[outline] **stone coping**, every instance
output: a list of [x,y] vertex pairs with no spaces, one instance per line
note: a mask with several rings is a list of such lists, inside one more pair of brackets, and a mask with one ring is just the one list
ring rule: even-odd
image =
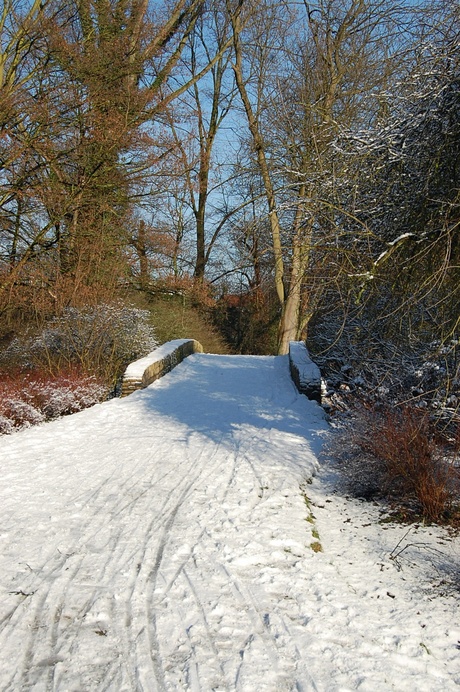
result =
[[170,371],[188,356],[194,353],[203,353],[203,348],[199,342],[193,339],[178,339],[166,343],[144,357],[130,364],[125,371],[122,382],[121,393],[121,397],[126,396],[139,389],[144,388]]
[[314,400],[321,404],[321,373],[319,368],[311,359],[308,351],[304,342],[295,342],[293,341],[289,343],[289,364],[291,376],[299,392],[306,395],[310,399]]

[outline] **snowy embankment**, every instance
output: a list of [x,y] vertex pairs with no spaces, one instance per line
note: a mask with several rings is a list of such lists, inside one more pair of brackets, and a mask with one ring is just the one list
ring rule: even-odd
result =
[[[245,692],[307,690],[418,690],[455,690],[460,682],[459,601],[424,590],[418,573],[397,570],[373,525],[364,529],[370,510],[332,494],[326,478],[308,483],[318,466],[316,454],[327,431],[321,408],[297,392],[289,376],[288,358],[199,355],[192,355],[162,379],[122,400],[113,400],[62,420],[0,439],[1,494],[0,573],[0,690],[120,691],[155,690],[241,690]],[[310,546],[318,540],[316,528],[325,552],[314,552]],[[308,509],[303,492],[313,500]],[[308,519],[314,511],[316,527]]]

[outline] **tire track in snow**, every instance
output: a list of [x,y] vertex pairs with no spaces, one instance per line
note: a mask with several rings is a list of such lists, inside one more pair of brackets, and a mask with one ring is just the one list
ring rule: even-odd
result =
[[203,527],[197,535],[193,544],[188,550],[185,558],[176,569],[173,575],[167,582],[161,596],[160,603],[163,601],[175,584],[185,567],[193,556],[193,552],[200,543],[203,535],[207,533],[207,526],[210,524],[215,524],[215,520],[221,512],[225,513],[228,518],[228,515],[223,504],[226,499],[230,489],[234,483],[236,478],[237,464],[238,458],[233,453],[232,458],[232,467],[230,475],[225,487],[222,497],[216,497],[218,507],[210,508],[208,505],[207,510],[211,509],[212,513],[210,518],[207,513],[205,519],[203,516]]
[[[33,576],[26,590],[32,594],[29,598],[28,607],[29,634],[24,643],[24,655],[11,680],[13,687],[18,684],[29,686],[38,683],[41,678],[46,677],[50,683],[54,677],[55,667],[53,662],[60,661],[59,633],[61,618],[65,608],[67,594],[71,585],[75,583],[87,555],[78,555],[76,564],[71,568],[66,566],[67,562],[80,552],[82,546],[88,544],[103,531],[107,524],[107,515],[116,516],[129,507],[133,507],[140,497],[147,493],[142,492],[123,508],[117,510],[118,498],[112,492],[112,506],[108,508],[106,500],[101,498],[104,490],[109,487],[110,479],[114,474],[114,472],[86,497],[78,496],[88,504],[93,504],[94,508],[81,528],[81,538],[73,553],[62,555],[50,573],[47,566],[56,558],[52,553],[39,567],[32,570],[42,575],[39,584]],[[100,588],[96,586],[89,597],[75,616],[75,620],[78,624],[73,630],[73,637],[77,636],[85,617],[100,594]],[[104,574],[114,557],[114,552],[120,536],[121,528],[116,538],[111,540],[106,550],[106,559],[100,567],[97,582],[103,581]],[[152,524],[158,516],[163,517],[170,496],[174,491],[173,487],[163,504],[159,507]],[[130,481],[134,476],[134,472],[119,486],[122,492],[126,490]],[[60,632],[65,643],[68,641],[70,624]],[[108,513],[101,515],[101,504],[106,507]],[[160,481],[172,474],[171,470],[161,476]],[[2,633],[7,639],[11,633],[7,630]],[[38,666],[35,654],[38,650],[39,655]],[[46,640],[42,639],[43,630],[47,635]],[[30,671],[34,668],[35,672],[32,679]],[[49,661],[50,665],[46,666],[45,661]],[[136,485],[132,483],[131,490]],[[36,646],[39,638],[40,644]],[[15,622],[12,627],[17,627]]]
[[[168,582],[162,593],[160,601],[162,603],[170,591],[176,584],[180,576],[185,579],[192,594],[204,625],[204,629],[213,655],[220,673],[221,681],[225,681],[225,672],[222,664],[219,658],[219,652],[210,626],[207,620],[206,611],[202,599],[197,592],[192,579],[185,567],[193,556],[193,552],[200,543],[202,538],[207,532],[206,526],[213,521],[219,512],[213,505],[207,508],[208,512],[203,518],[204,526],[199,533],[193,545],[189,550],[186,559],[184,559],[176,570],[172,578]],[[188,663],[187,669],[185,672],[190,681],[191,689],[200,689],[199,682],[199,663],[196,657],[195,649],[188,630],[184,625],[183,630],[188,641],[190,650],[193,656],[194,660],[192,664]],[[219,499],[220,503],[224,502],[231,487],[235,481],[237,465],[237,457],[232,455],[233,460],[230,475],[225,485],[222,495]],[[185,614],[180,606],[176,606],[178,609],[181,621],[185,623]],[[214,470],[214,474],[223,467],[224,462],[220,461]],[[212,517],[208,516],[210,509],[212,513]],[[208,472],[210,469],[203,469]]]
[[[132,562],[135,556],[134,578],[131,583],[129,595],[125,600],[125,606],[122,627],[120,623],[112,622],[113,626],[118,629],[118,635],[121,630],[126,630],[121,633],[121,638],[127,645],[125,650],[133,652],[130,661],[124,660],[124,665],[133,689],[143,688],[138,673],[136,653],[139,657],[139,642],[141,638],[139,634],[132,631],[134,618],[131,606],[132,602],[137,600],[136,591],[145,587],[145,579],[142,575],[142,566],[149,563],[151,559],[149,553],[159,531],[168,532],[171,516],[168,506],[184,483],[187,486],[183,489],[178,502],[173,505],[172,514],[176,513],[180,507],[183,497],[189,492],[191,484],[185,477],[178,486],[174,485],[168,492],[161,505],[157,507],[155,512],[147,527],[143,531],[143,541],[134,554],[130,548],[128,558],[122,551],[112,568],[112,572],[117,572],[123,567]],[[147,492],[142,492],[134,499],[115,512],[115,516],[119,517],[128,510],[128,514],[131,520],[137,503],[141,498],[148,501]],[[130,525],[134,533],[142,534],[131,521]],[[160,476],[161,482],[173,472],[169,472]],[[136,512],[139,516],[138,523],[142,522],[140,512]]]
[[[30,634],[23,641],[24,651],[20,661],[16,664],[8,684],[12,690],[19,689],[30,689],[32,684],[31,675],[35,652],[39,649],[37,642],[46,626],[43,620],[47,599],[54,583],[67,561],[67,555],[55,568],[42,579],[45,589],[37,590],[30,598],[29,608],[25,614],[27,621],[25,627]],[[58,660],[50,656],[40,656],[35,673],[37,679],[43,675],[46,667],[46,659],[51,663]],[[24,622],[17,623],[10,621],[11,628],[5,633],[6,637],[10,636],[19,624],[24,629]]]
[[[43,581],[46,587],[41,590],[34,601],[32,612],[28,616],[32,618],[29,637],[26,643],[22,666],[18,673],[23,685],[28,689],[37,684],[41,678],[45,678],[49,681],[48,690],[54,677],[56,663],[65,660],[61,655],[61,641],[68,645],[70,625],[61,627],[62,618],[66,608],[68,592],[75,582],[87,555],[75,553],[67,556],[55,569],[52,575],[48,574]],[[78,633],[82,622],[98,594],[100,589],[96,588],[79,611],[76,620],[79,624],[72,634],[74,638]],[[104,567],[108,564],[110,558],[106,559]],[[74,562],[66,568],[66,563]]]
[[[122,636],[132,654],[132,670],[139,670],[139,660],[145,665],[145,660],[152,658],[153,663],[150,669],[161,688],[163,684],[163,676],[161,670],[159,650],[155,634],[155,613],[149,606],[149,596],[146,597],[147,605],[145,614],[139,617],[132,611],[131,603],[139,601],[141,595],[147,588],[150,593],[154,587],[157,575],[167,543],[167,539],[177,514],[196,481],[203,472],[205,464],[198,474],[184,476],[178,485],[174,485],[169,491],[165,500],[154,516],[145,532],[138,559],[138,564],[129,586],[129,595],[124,605],[124,621],[126,626]],[[155,544],[155,537],[161,532],[160,541],[154,556],[150,554]],[[154,563],[149,573],[145,574],[144,566],[151,564],[153,559]],[[180,491],[179,497],[169,509],[170,501]],[[147,645],[145,641],[147,631],[150,636]],[[136,685],[142,686],[141,680],[136,678]],[[187,467],[192,467],[192,460],[188,459]],[[143,603],[146,598],[141,598]]]
[[[148,549],[154,541],[154,537],[161,528],[168,524],[168,505],[173,497],[177,492],[177,485],[174,485],[168,492],[161,505],[157,506],[155,513],[144,533],[143,543],[134,550],[127,544],[123,550],[117,554],[116,550],[119,537],[109,545],[106,552],[109,557],[105,564],[101,568],[102,572],[99,576],[98,582],[104,577],[103,573],[110,562],[111,572],[115,573],[130,563],[137,562],[140,567],[148,559]],[[147,508],[150,503],[147,495],[149,487],[138,494],[136,498],[115,511],[110,512],[111,516],[117,517],[120,521],[127,519],[123,515],[128,515],[133,533],[142,534],[137,525],[142,523],[142,511],[137,512],[138,517],[137,524],[132,522],[133,517],[137,508],[136,503],[144,498]],[[118,632],[122,631],[121,640],[127,644],[125,650],[132,648],[132,639],[123,630],[130,627],[133,619],[130,606],[136,586],[137,576],[131,583],[131,589],[126,602],[126,607],[123,618],[123,626],[118,625]],[[86,604],[79,612],[78,617],[79,624],[77,628],[74,627],[74,637],[76,637],[81,627],[83,618],[99,595],[100,589],[96,586]],[[136,663],[134,659],[131,666],[125,659],[124,664],[127,670],[133,689],[138,689],[138,679],[130,673],[131,669],[136,670]],[[74,584],[81,568],[81,560],[76,569],[70,576],[69,583]],[[99,525],[95,530],[93,525],[92,538],[101,530]],[[160,476],[159,480],[163,480],[173,472],[169,472]],[[185,493],[189,491],[190,482],[185,489]],[[178,487],[188,482],[186,478]],[[83,541],[89,540],[87,535]],[[136,576],[140,571],[136,569]],[[95,522],[88,522],[92,525]],[[149,484],[153,488],[153,483]]]
[[[203,518],[204,530],[199,534],[199,539],[187,557],[176,570],[163,593],[163,598],[175,587],[179,577],[183,576],[188,584],[189,591],[195,601],[196,611],[201,620],[204,632],[210,644],[211,651],[207,650],[207,658],[213,654],[220,672],[220,678],[226,675],[222,662],[219,657],[217,644],[215,638],[218,632],[213,632],[206,615],[207,608],[204,603],[203,593],[203,588],[198,585],[197,579],[203,581],[204,575],[196,563],[185,570],[185,565],[190,561],[193,551],[200,543],[202,548],[206,550],[207,562],[220,570],[223,575],[223,582],[231,585],[233,593],[233,605],[227,602],[226,609],[230,611],[237,609],[241,619],[241,612],[245,612],[250,623],[251,633],[241,650],[240,654],[256,640],[263,646],[271,662],[271,668],[278,668],[280,653],[266,621],[266,613],[260,609],[248,590],[238,584],[237,578],[221,562],[220,547],[214,540],[206,527],[214,524],[210,517],[207,513]],[[238,468],[241,477],[241,464],[247,468],[251,477],[256,479],[257,485],[252,484],[252,492],[257,506],[261,501],[259,491],[261,480],[253,464],[241,454],[241,445],[235,445],[236,451],[230,477],[225,488],[224,498],[226,498]],[[190,668],[192,661],[187,661],[187,670],[191,673],[199,669],[200,661],[197,660],[195,650],[187,630],[186,635],[193,658],[193,670]],[[220,501],[217,507],[213,506],[213,516],[223,513],[229,518],[228,512]],[[225,689],[236,689],[226,676],[227,682]],[[240,533],[239,525],[232,523],[232,530]],[[243,655],[238,671],[245,664]],[[203,535],[206,539],[206,547],[201,540]],[[205,665],[210,666],[208,659]],[[236,680],[240,673],[236,673]],[[195,629],[199,627],[196,622]]]
[[[216,553],[209,557],[209,561],[216,565],[224,572],[226,581],[231,584],[235,599],[247,613],[252,626],[252,630],[245,642],[240,652],[241,662],[231,689],[237,689],[240,676],[245,664],[246,651],[258,640],[262,639],[264,648],[271,660],[272,668],[279,668],[278,663],[282,664],[278,674],[281,680],[286,674],[285,689],[304,689],[295,672],[296,664],[301,662],[301,655],[297,645],[293,644],[296,638],[295,633],[290,626],[290,618],[271,602],[270,606],[271,618],[265,608],[261,606],[253,591],[254,587],[239,576],[235,575],[231,568],[231,563],[223,562],[223,557],[216,544]],[[252,439],[246,445],[237,445],[239,452],[238,462],[248,469],[250,475],[256,479],[260,489],[260,494],[256,492],[257,497],[252,502],[248,501],[246,505],[249,517],[244,520],[258,524],[256,514],[262,508],[267,494],[269,499],[269,488],[264,486],[264,482],[255,465],[248,457],[246,452],[251,445]],[[283,673],[285,667],[286,650],[281,644],[279,637],[279,626],[272,632],[272,618],[275,613],[280,626],[290,641],[292,667]],[[301,675],[303,683],[307,685],[307,689],[316,690],[316,685],[308,671],[304,669]],[[232,523],[232,530],[242,537],[243,527],[239,527],[237,523]],[[239,467],[239,481],[240,487],[244,476],[243,468]],[[246,484],[251,482],[246,476]],[[253,493],[258,489],[253,485]],[[210,540],[212,536],[208,533]]]
[[[152,670],[160,690],[166,689],[166,684],[161,657],[160,645],[158,639],[156,610],[154,596],[161,566],[172,528],[179,512],[182,508],[185,501],[203,475],[208,475],[213,469],[212,463],[218,454],[222,440],[222,436],[213,446],[211,454],[204,444],[198,456],[194,455],[193,468],[198,467],[197,471],[190,479],[178,498],[177,502],[169,513],[166,522],[164,523],[156,551],[154,563],[147,577],[148,592],[146,596],[147,634],[151,654]],[[223,463],[218,458],[217,465]]]
[[[29,652],[21,672],[11,679],[14,692],[28,686],[43,689],[139,690],[206,689],[232,689],[236,679],[244,688],[247,672],[259,655],[262,675],[277,663],[279,680],[286,679],[279,661],[281,654],[263,606],[245,581],[242,571],[231,564],[237,550],[245,551],[247,527],[260,518],[264,501],[271,496],[266,487],[263,459],[256,457],[263,439],[270,437],[269,427],[258,427],[259,435],[250,435],[254,427],[243,422],[247,403],[240,408],[233,394],[228,398],[233,408],[228,421],[222,412],[222,430],[212,428],[216,418],[205,419],[203,428],[191,426],[187,435],[173,434],[169,418],[164,432],[155,437],[151,454],[146,453],[145,442],[136,438],[141,453],[125,457],[119,469],[106,454],[97,470],[98,487],[66,497],[77,506],[81,516],[73,521],[73,533],[62,533],[69,547],[64,557],[51,550],[41,565],[41,573],[33,572],[20,585],[36,585],[35,594],[25,598],[9,618],[26,633],[20,655]],[[183,652],[174,640],[167,642],[170,622],[176,623],[181,641],[187,641]],[[233,616],[239,627],[237,650],[228,626]],[[89,656],[92,647],[99,652],[94,664]],[[226,401],[224,389],[215,396],[219,402]],[[5,618],[5,635],[13,633]],[[152,422],[160,431],[162,418]],[[132,443],[123,444],[123,455]],[[267,401],[261,418],[267,417]],[[69,540],[78,531],[78,540]]]
[[[207,513],[203,518],[204,529],[200,533],[195,544],[169,581],[162,595],[162,601],[175,586],[181,574],[186,580],[190,591],[193,597],[212,651],[214,655],[218,650],[214,635],[211,630],[206,617],[206,609],[198,587],[195,582],[196,578],[203,577],[195,563],[195,568],[185,569],[191,558],[196,547],[202,543],[201,539],[205,536],[206,542],[211,544],[211,548],[208,547],[208,562],[219,568],[224,576],[224,581],[232,586],[234,600],[238,609],[243,608],[248,614],[253,632],[247,640],[247,645],[257,638],[262,641],[264,646],[271,661],[272,668],[277,668],[279,656],[278,648],[266,624],[265,617],[265,612],[261,612],[254,600],[243,593],[243,587],[239,588],[236,578],[221,562],[220,546],[216,543],[207,529],[208,525],[213,525],[215,517],[223,513],[231,523],[233,532],[240,533],[239,525],[232,521],[229,513],[223,504],[238,473],[241,481],[242,465],[246,467],[251,477],[256,479],[255,484],[247,479],[251,486],[253,499],[250,504],[251,510],[248,520],[252,519],[254,508],[262,502],[264,489],[262,480],[254,465],[242,451],[243,445],[238,440],[233,440],[234,444],[233,465],[221,501],[212,507],[212,517]],[[217,663],[221,673],[225,675],[222,663],[217,655]],[[229,689],[233,689],[233,684],[229,683]],[[188,632],[185,633],[190,641]],[[243,447],[250,446],[250,442]],[[195,669],[199,664],[195,662]]]

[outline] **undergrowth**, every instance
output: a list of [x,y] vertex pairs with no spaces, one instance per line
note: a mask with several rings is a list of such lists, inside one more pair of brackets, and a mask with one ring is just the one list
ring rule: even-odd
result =
[[71,371],[76,367],[81,371],[101,379],[113,388],[130,362],[154,349],[158,344],[154,331],[149,322],[149,312],[118,302],[104,304],[82,308],[65,308],[62,314],[51,318],[38,329],[16,336],[0,355],[0,366],[10,373],[15,365],[24,369],[30,369],[47,372],[52,376],[62,372]]
[[427,522],[460,525],[460,469],[459,465],[460,437],[459,427],[441,428],[428,412],[413,406],[406,405],[397,407],[383,406],[365,406],[355,407],[350,420],[336,440],[334,447],[347,483],[348,492],[366,499],[382,498],[391,506],[394,516],[401,520],[421,519]]
[[0,372],[0,434],[7,434],[63,416],[77,412],[107,398],[107,386],[95,376],[86,374],[79,369],[74,367],[54,375],[42,370],[22,372],[16,371]]

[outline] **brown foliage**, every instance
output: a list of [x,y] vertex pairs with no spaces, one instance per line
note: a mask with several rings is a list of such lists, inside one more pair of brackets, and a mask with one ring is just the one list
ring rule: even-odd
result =
[[8,434],[25,427],[29,427],[61,416],[74,413],[92,405],[104,399],[107,394],[107,387],[96,377],[83,372],[80,368],[74,367],[61,371],[54,376],[44,370],[37,370],[25,372],[17,371],[1,372],[0,391],[0,434]]
[[381,462],[383,493],[401,503],[409,505],[415,501],[419,511],[426,520],[434,522],[445,520],[451,516],[459,499],[460,481],[460,473],[455,464],[458,457],[458,446],[453,438],[447,439],[438,431],[427,413],[412,407],[388,408],[379,412],[374,410],[367,418],[364,432],[356,440],[359,448],[367,454]]

